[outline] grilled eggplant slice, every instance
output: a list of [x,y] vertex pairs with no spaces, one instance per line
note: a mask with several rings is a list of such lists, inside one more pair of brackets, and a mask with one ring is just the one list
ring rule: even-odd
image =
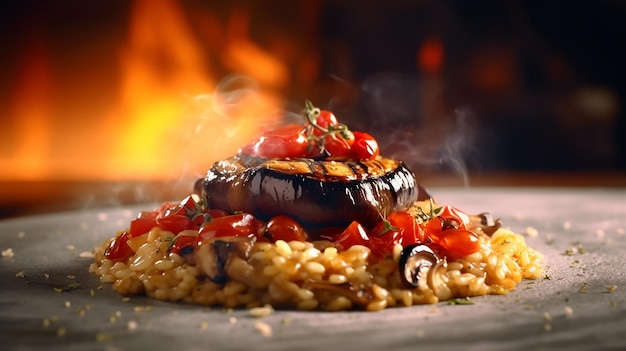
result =
[[232,212],[241,211],[251,213],[263,221],[277,215],[288,215],[300,222],[307,229],[334,227],[345,227],[353,221],[357,221],[367,227],[372,227],[391,212],[406,210],[417,200],[429,197],[416,183],[414,174],[400,161],[380,157],[374,160],[348,162],[324,161],[303,158],[299,159],[274,160],[245,155],[237,155],[225,160],[216,162],[207,173],[206,177],[196,182],[196,192],[200,194],[210,208],[218,208]]

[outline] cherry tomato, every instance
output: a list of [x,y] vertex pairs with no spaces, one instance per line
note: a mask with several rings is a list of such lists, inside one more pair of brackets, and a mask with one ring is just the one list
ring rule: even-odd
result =
[[[338,124],[338,121],[335,115],[331,112],[327,110],[320,110],[320,114],[316,117],[315,122],[316,125],[325,129],[328,129],[329,126],[334,126]],[[317,136],[321,136],[325,133],[320,130],[315,128],[313,133]]]
[[265,226],[266,227],[264,236],[271,242],[274,242],[278,240],[283,240],[288,242],[293,240],[300,241],[307,241],[308,237],[305,231],[299,223],[289,216],[279,215],[270,219]]
[[425,227],[425,234],[428,239],[434,242],[438,242],[442,240],[445,235],[445,231],[458,230],[466,230],[463,226],[462,221],[458,217],[449,215],[445,217],[443,216],[438,216],[429,220]]
[[352,246],[357,245],[369,246],[369,239],[368,234],[366,230],[361,224],[354,220],[341,234],[334,239],[335,244],[341,249],[345,250]]
[[204,213],[208,215],[210,218],[211,219],[227,216],[228,214],[229,213],[225,211],[220,209],[209,209],[204,211]]
[[466,225],[470,223],[470,219],[468,215],[464,212],[454,207],[450,206],[444,206],[439,214],[440,216],[445,217],[456,217],[460,220],[462,229],[466,229]]
[[324,148],[329,157],[334,158],[339,158],[348,157],[350,154],[355,141],[354,135],[351,132],[347,138],[345,138],[338,134],[336,134],[334,138],[331,136],[326,136],[324,143]]
[[[454,258],[466,256],[475,252],[479,249],[478,235],[471,231],[467,230],[466,225],[463,219],[465,214],[451,207],[445,208],[441,215],[430,220],[424,228],[426,237],[442,249],[447,256]],[[456,210],[459,215],[454,214]]]
[[179,235],[174,238],[172,244],[169,249],[169,252],[179,254],[191,253],[197,244],[197,237],[192,235]]
[[263,223],[255,218],[253,215],[245,213],[236,214],[215,218],[206,223],[200,228],[198,236],[198,243],[215,237],[236,236],[261,237],[260,233]]
[[134,237],[142,235],[150,231],[153,227],[157,226],[156,222],[156,218],[158,214],[158,211],[142,211],[137,217],[130,222],[128,233],[130,237]]
[[125,260],[134,254],[134,252],[128,244],[129,236],[128,232],[124,231],[113,239],[105,250],[104,255],[107,258],[113,261],[121,261]]
[[183,230],[190,229],[199,229],[204,222],[204,218],[201,208],[191,195],[183,199],[177,204],[166,207],[156,216],[156,224],[164,230],[170,231],[176,234]]
[[379,155],[379,146],[376,140],[370,134],[363,132],[357,131],[353,132],[355,139],[354,143],[352,146],[352,154],[355,159],[360,160],[367,160],[372,159]]
[[390,254],[393,250],[393,246],[397,243],[403,246],[424,242],[424,235],[422,230],[413,216],[407,212],[394,212],[387,216],[386,222],[383,221],[373,228],[370,235],[370,239],[372,251],[382,256]]
[[451,258],[463,257],[469,255],[478,251],[479,247],[479,241],[478,236],[476,233],[466,230],[447,230],[443,238],[439,243],[442,248],[446,251]]
[[301,157],[305,155],[307,150],[308,141],[304,131],[304,127],[296,125],[292,125],[264,133],[258,141],[251,146],[247,146],[239,150],[239,154],[247,154],[260,157],[269,158],[290,158]]

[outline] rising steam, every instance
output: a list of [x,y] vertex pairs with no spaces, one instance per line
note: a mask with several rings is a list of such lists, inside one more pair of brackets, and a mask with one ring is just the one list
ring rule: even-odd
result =
[[355,123],[371,130],[381,144],[381,150],[388,156],[403,160],[412,168],[418,177],[420,172],[439,171],[451,172],[461,178],[465,186],[469,186],[467,160],[474,151],[474,128],[472,124],[473,116],[469,108],[458,108],[452,113],[446,113],[441,100],[441,84],[437,81],[421,80],[394,73],[377,74],[363,83],[363,102]]

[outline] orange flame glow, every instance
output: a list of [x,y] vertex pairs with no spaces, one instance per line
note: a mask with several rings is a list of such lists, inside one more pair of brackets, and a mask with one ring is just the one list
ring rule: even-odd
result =
[[[229,156],[259,133],[261,128],[277,118],[275,112],[280,111],[281,100],[277,91],[288,83],[289,78],[284,64],[249,40],[246,24],[247,18],[244,12],[233,16],[229,24],[221,27],[216,19],[210,28],[220,33],[199,33],[193,31],[183,9],[175,0],[163,1],[136,0],[132,6],[127,41],[120,47],[119,71],[109,73],[118,75],[119,87],[116,97],[103,108],[94,110],[84,121],[76,122],[75,111],[69,113],[74,120],[64,121],[53,113],[68,113],[54,110],[54,90],[64,88],[55,85],[54,76],[47,64],[46,47],[37,47],[26,55],[19,79],[19,86],[13,91],[12,130],[25,136],[0,156],[0,180],[85,179],[108,180],[178,179],[203,173],[215,160]],[[222,78],[210,70],[210,57],[226,63],[229,71],[250,79]],[[224,37],[219,43],[202,43],[202,38],[211,38]],[[85,76],[106,74],[102,72],[85,72]],[[202,17],[210,20],[213,15],[205,12]]]
[[0,167],[5,177],[14,177],[18,176],[26,180],[32,179],[34,175],[45,175],[47,171],[45,161],[49,156],[49,144],[52,137],[52,129],[49,122],[52,105],[52,86],[53,82],[45,47],[42,43],[38,42],[26,51],[23,65],[19,73],[21,78],[13,93],[10,112],[13,117],[11,121],[14,126],[15,133],[11,135],[3,135],[4,140],[9,140],[5,147],[18,156],[12,160],[4,157],[0,158]]

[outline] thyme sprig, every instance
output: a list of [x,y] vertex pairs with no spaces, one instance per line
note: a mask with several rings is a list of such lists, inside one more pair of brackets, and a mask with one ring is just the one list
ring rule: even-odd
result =
[[423,208],[420,206],[418,206],[415,216],[419,224],[427,222],[432,219],[440,215],[443,210],[443,207],[439,207],[435,208],[434,200],[431,197],[429,200],[429,211],[425,212]]
[[[304,115],[307,121],[305,134],[308,142],[308,151],[311,151],[317,144],[324,152],[325,148],[325,144],[329,138],[339,142],[349,148],[350,146],[347,140],[354,139],[354,135],[347,125],[342,123],[330,124],[326,127],[320,126],[317,120],[321,113],[321,109],[314,106],[310,100],[305,101]],[[316,130],[322,133],[322,135],[315,135]]]

